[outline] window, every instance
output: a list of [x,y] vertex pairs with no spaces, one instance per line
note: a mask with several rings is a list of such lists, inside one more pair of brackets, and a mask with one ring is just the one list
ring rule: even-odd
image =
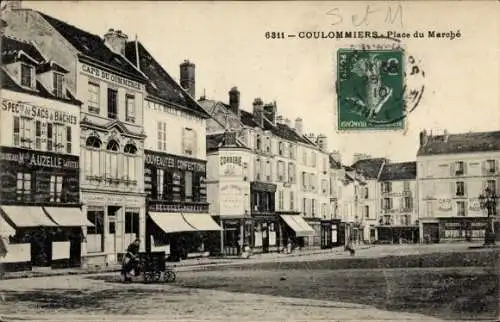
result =
[[63,179],[62,176],[51,175],[50,180],[50,191],[49,189],[50,196],[50,201],[53,202],[59,202],[61,201],[62,187],[62,183]]
[[278,190],[278,210],[283,210],[284,198],[284,191],[280,190],[279,192]]
[[487,187],[491,192],[496,194],[496,180],[488,180],[487,183]]
[[166,151],[167,150],[166,143],[166,123],[164,122],[158,122],[157,125],[157,134],[158,150],[162,151]]
[[31,197],[31,174],[26,172],[18,172],[17,175],[17,187],[16,192],[18,201],[29,201]]
[[133,234],[137,237],[138,237],[140,233],[139,226],[139,213],[135,212],[127,211],[125,213],[125,234]]
[[316,165],[316,154],[315,152],[311,152],[311,164],[314,168]]
[[412,202],[412,198],[410,197],[404,197],[404,205],[403,205],[405,210],[411,210],[413,207]]
[[126,121],[134,123],[135,121],[135,97],[132,95],[127,94],[126,97]]
[[257,135],[256,140],[256,148],[257,150],[261,150],[261,146],[262,146],[261,142],[261,138],[260,135]]
[[115,140],[110,140],[107,145],[106,150],[108,151],[107,155],[106,168],[106,177],[116,179],[119,177],[118,158],[118,153],[119,149],[119,145],[117,141]]
[[464,213],[466,212],[465,201],[457,201],[456,206],[457,204],[457,216],[463,216],[467,215]]
[[33,67],[29,65],[25,64],[21,64],[21,85],[24,86],[29,87],[33,87],[32,80],[33,71]]
[[403,186],[403,190],[406,192],[410,191],[410,182],[408,181],[404,181]]
[[35,149],[40,150],[41,148],[42,131],[41,130],[41,121],[36,121],[35,124]]
[[117,91],[113,89],[108,88],[107,94],[108,94],[107,100],[108,110],[108,118],[112,119],[116,119],[117,117]]
[[365,218],[369,218],[370,214],[369,207],[367,204],[365,207],[364,205],[364,210]]
[[293,211],[295,209],[294,204],[294,192],[292,191],[290,191],[290,210]]
[[48,151],[52,151],[54,148],[54,140],[53,125],[50,123],[48,123],[47,126],[47,149]]
[[64,75],[59,73],[54,73],[53,76],[53,91],[55,96],[60,98],[64,97],[63,87],[64,79]]
[[164,192],[165,194],[164,187],[165,171],[162,169],[157,169],[156,174],[156,193],[157,199],[164,199]]
[[383,201],[383,209],[388,210],[392,209],[393,207],[393,205],[392,198],[384,198]]
[[367,199],[369,198],[369,191],[368,187],[364,187],[364,198]]
[[277,171],[278,175],[278,181],[283,182],[285,181],[285,163],[282,161],[278,161],[277,163],[278,167]]
[[288,170],[288,182],[291,183],[295,183],[295,165],[293,163],[289,163]]
[[464,196],[465,194],[465,187],[464,182],[456,182],[456,196]]
[[101,175],[100,164],[101,164],[100,157],[100,153],[101,141],[96,135],[92,135],[87,138],[86,142],[85,159],[84,163],[85,169],[84,171],[87,176],[92,176],[97,177]]
[[307,152],[305,151],[303,151],[303,155],[302,160],[304,165],[307,165]]
[[[20,134],[20,146],[23,147],[27,148],[31,148],[32,140],[32,130],[33,120],[28,118],[22,117],[20,119],[20,126],[19,130]],[[16,121],[13,122],[16,123]]]
[[400,221],[401,225],[406,226],[410,225],[411,223],[411,217],[408,215],[401,215],[400,217]]
[[382,192],[387,193],[393,192],[392,191],[392,182],[383,182],[381,183],[382,187]]
[[307,199],[305,198],[303,198],[303,212],[305,216],[307,216],[308,212],[307,209],[308,211],[307,206]]
[[56,153],[57,152],[63,152],[65,149],[64,138],[66,135],[65,127],[61,124],[53,124],[53,129],[55,140],[54,145]]
[[192,201],[193,199],[193,173],[188,171],[187,170],[184,174],[184,196],[186,201]]
[[291,143],[289,146],[289,151],[290,157],[291,159],[295,159],[295,150],[293,145]]
[[465,166],[464,162],[460,161],[459,161],[455,163],[455,174],[458,175],[463,175],[465,171]]
[[72,151],[72,130],[70,126],[67,126],[66,129],[66,151],[67,153],[71,153]]
[[284,144],[283,142],[279,142],[278,145],[278,153],[281,157],[284,153]]
[[307,188],[309,184],[308,180],[308,176],[306,172],[302,172],[302,183],[303,189],[306,189]]
[[94,225],[87,228],[87,252],[91,253],[100,252],[104,252],[104,241],[103,237],[104,231],[104,210],[91,210],[87,211],[87,220]]
[[196,151],[196,132],[192,129],[187,127],[183,129],[183,138],[182,142],[184,154],[189,155],[195,155]]
[[136,157],[135,155],[137,151],[137,149],[135,145],[129,143],[125,145],[124,150],[125,155],[124,156],[124,168],[125,166],[124,172],[127,180],[136,180]]
[[20,119],[18,116],[14,116],[13,133],[13,142],[14,146],[19,146],[20,144]]
[[316,205],[317,201],[316,199],[312,199],[311,202],[311,211],[313,218],[316,214],[317,206],[317,203]]
[[87,99],[88,111],[91,113],[99,114],[100,112],[100,88],[98,84],[90,83],[89,81],[88,86],[88,101]]
[[495,160],[487,160],[486,163],[486,168],[489,173],[495,173],[496,171],[496,164]]

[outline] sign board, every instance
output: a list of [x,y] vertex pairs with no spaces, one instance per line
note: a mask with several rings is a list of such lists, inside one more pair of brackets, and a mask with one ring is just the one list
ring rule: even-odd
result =
[[60,123],[72,125],[78,125],[78,114],[70,113],[66,111],[59,111],[52,108],[44,107],[32,104],[28,102],[16,101],[3,98],[1,105],[1,110],[4,112],[10,113],[16,116],[32,118],[37,120]]
[[139,90],[143,89],[141,83],[125,78],[103,70],[96,67],[81,63],[81,71],[85,74],[98,78],[105,81],[111,82],[118,85],[128,87],[132,89]]
[[220,212],[220,216],[240,215],[243,216],[244,214],[244,203],[246,199],[244,197],[245,192],[242,186],[235,184],[227,184],[220,187],[219,196]]

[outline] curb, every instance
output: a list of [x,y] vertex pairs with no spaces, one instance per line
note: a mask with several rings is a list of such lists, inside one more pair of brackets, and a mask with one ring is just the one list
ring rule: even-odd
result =
[[[19,271],[19,274],[4,273],[3,276],[0,272],[0,280],[7,280],[44,277],[75,275],[88,275],[104,273],[112,273],[121,271],[120,265],[115,267],[93,270],[79,270],[79,269],[57,272],[58,271],[40,272],[36,272],[28,271],[23,273]],[[212,261],[204,263],[189,263],[178,265],[169,265],[173,268],[193,268],[207,266],[227,266],[241,264],[252,264],[253,260],[260,259],[253,256],[250,261],[246,259],[240,258],[230,259],[224,262],[216,261]],[[344,251],[335,252],[334,249],[319,251],[303,252],[288,254],[277,254],[278,256],[263,257],[257,262],[269,260],[274,260],[282,258],[299,257],[313,255],[326,254],[330,253],[331,254],[343,253]],[[362,246],[356,249],[358,250],[362,250],[371,248],[375,246]]]

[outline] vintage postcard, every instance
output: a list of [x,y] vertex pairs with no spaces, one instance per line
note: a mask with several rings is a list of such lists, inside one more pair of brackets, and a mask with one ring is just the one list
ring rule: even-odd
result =
[[500,1],[4,1],[0,5],[0,321],[421,321],[492,321],[500,319],[500,205]]

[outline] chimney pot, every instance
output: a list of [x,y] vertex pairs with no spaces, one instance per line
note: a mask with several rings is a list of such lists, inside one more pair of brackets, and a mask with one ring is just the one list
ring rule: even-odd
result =
[[300,135],[304,134],[303,133],[303,122],[302,118],[298,117],[295,121],[295,131]]
[[194,98],[196,97],[195,84],[195,64],[191,63],[188,59],[185,59],[180,65],[180,83],[181,87],[185,89],[189,94],[190,96]]
[[123,34],[120,30],[116,30],[116,31],[112,28],[110,28],[106,34],[104,36],[105,43],[116,53],[125,56],[125,46],[128,39],[128,37],[124,32]]
[[230,108],[233,113],[237,115],[239,115],[240,101],[240,93],[238,89],[234,85],[229,92],[229,102]]

